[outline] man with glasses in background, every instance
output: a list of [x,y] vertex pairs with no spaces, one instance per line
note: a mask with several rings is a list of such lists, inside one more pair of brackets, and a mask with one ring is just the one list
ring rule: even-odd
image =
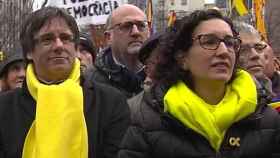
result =
[[106,32],[109,38],[110,42],[110,46],[103,51],[100,56],[97,57],[95,64],[95,70],[92,74],[95,79],[100,82],[105,83],[117,88],[122,92],[129,98],[135,95],[140,92],[143,88],[143,82],[145,78],[144,68],[143,64],[139,61],[138,57],[139,51],[143,43],[149,36],[149,31],[146,16],[142,10],[135,6],[130,4],[125,4],[115,9],[112,13],[110,17],[109,15],[110,20],[106,20],[110,22],[110,23]]
[[247,71],[252,75],[257,78],[263,78],[264,74],[265,63],[266,58],[263,50],[268,46],[264,43],[263,43],[260,35],[256,29],[252,26],[246,23],[242,22],[235,22],[235,24],[239,33],[242,43],[241,48],[239,52],[239,58],[238,62],[240,67],[241,67]]
[[[265,42],[263,42],[261,37],[257,30],[251,25],[248,24],[243,22],[235,22],[235,24],[240,35],[241,41],[242,39],[242,44],[239,52],[239,56],[238,63],[240,67],[247,71],[258,80],[259,86],[263,87],[264,91],[270,100],[268,100],[276,110],[279,104],[277,99],[277,101],[273,101],[273,98],[277,97],[273,91],[272,85],[272,81],[271,80],[269,75],[268,77],[267,69],[269,69],[269,65],[268,62],[272,63],[273,64],[269,57],[268,53],[265,51],[268,51],[269,47]],[[277,106],[273,103],[275,103],[277,102]]]

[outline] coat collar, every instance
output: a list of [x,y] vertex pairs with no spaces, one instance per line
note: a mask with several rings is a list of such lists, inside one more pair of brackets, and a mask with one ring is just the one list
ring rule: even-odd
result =
[[[87,75],[83,75],[81,78],[81,85],[83,89],[84,107],[84,112],[87,113],[93,103],[94,98],[96,97],[94,93],[93,93],[95,85],[95,82],[91,80],[90,76]],[[34,119],[35,119],[36,111],[36,102],[31,95],[28,90],[27,85],[25,80],[22,88],[20,91],[20,102],[18,103],[22,104],[18,106],[22,107],[25,112]]]
[[[144,94],[144,100],[147,104],[149,106],[156,111],[159,112],[164,126],[169,129],[173,131],[189,132],[193,132],[191,129],[187,128],[180,122],[169,114],[164,112],[163,108],[164,108],[163,102],[163,98],[165,94],[168,89],[168,87],[160,84],[156,84],[155,86],[150,89],[145,93]],[[245,127],[249,126],[253,128],[258,128],[259,122],[263,116],[263,112],[266,107],[269,100],[268,100],[266,92],[260,87],[257,87],[258,99],[258,104],[256,109],[254,113],[251,114],[247,117],[232,125],[235,126],[245,126]]]

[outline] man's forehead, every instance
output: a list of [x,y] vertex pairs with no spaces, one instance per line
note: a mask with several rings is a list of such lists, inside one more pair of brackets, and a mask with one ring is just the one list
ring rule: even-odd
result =
[[146,17],[143,11],[138,8],[130,7],[124,7],[120,9],[115,11],[114,13],[113,11],[112,18],[112,23],[117,23],[129,21],[142,21],[146,20]]
[[244,44],[257,43],[261,42],[261,40],[257,35],[244,33],[240,33],[241,41],[242,39],[242,44]]
[[50,19],[45,22],[38,32],[37,35],[39,35],[47,33],[52,33],[52,32],[54,33],[58,31],[61,32],[68,33],[72,33],[72,32],[69,25],[68,25],[64,19],[59,17],[55,17],[55,18]]

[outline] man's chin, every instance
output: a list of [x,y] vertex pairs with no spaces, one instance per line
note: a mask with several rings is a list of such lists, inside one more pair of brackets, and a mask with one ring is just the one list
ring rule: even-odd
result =
[[129,55],[130,54],[138,54],[141,47],[142,46],[136,46],[132,47],[128,47],[127,51]]
[[66,65],[60,64],[62,65],[54,65],[48,69],[49,73],[56,76],[64,76],[66,74],[70,74],[72,71],[72,67],[70,65]]

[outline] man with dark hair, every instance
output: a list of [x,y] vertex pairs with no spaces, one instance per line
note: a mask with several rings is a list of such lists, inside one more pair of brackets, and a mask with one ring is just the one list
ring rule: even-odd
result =
[[144,67],[142,63],[138,59],[139,50],[143,43],[149,36],[149,32],[146,17],[143,11],[137,7],[133,5],[128,4],[124,4],[113,11],[112,14],[107,21],[107,28],[106,32],[109,43],[109,47],[102,52],[101,51],[101,55],[97,57],[95,64],[96,70],[93,74],[93,78],[100,82],[105,83],[117,88],[125,94],[129,98],[133,96],[142,91],[143,87],[142,85],[145,78]]
[[0,157],[19,158],[43,158],[47,157],[54,158],[111,158],[115,157],[118,150],[118,146],[129,124],[129,109],[124,96],[116,90],[108,86],[99,84],[91,80],[87,76],[80,74],[80,63],[78,59],[79,32],[75,19],[64,10],[56,7],[46,7],[32,13],[27,19],[22,30],[20,39],[25,56],[28,60],[28,64],[26,74],[26,79],[22,89],[17,89],[0,95]]

